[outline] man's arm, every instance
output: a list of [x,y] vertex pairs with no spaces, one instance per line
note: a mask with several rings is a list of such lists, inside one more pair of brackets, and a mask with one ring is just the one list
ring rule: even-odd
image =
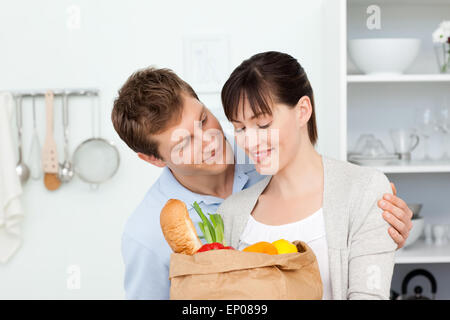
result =
[[383,217],[390,225],[388,231],[391,237],[397,244],[397,250],[403,247],[409,235],[409,233],[412,228],[412,221],[411,221],[413,214],[405,202],[395,194],[397,193],[394,183],[390,183],[392,190],[393,194],[387,193],[384,194],[383,199],[379,200],[378,204],[379,208],[383,209]]
[[124,284],[126,295],[126,299],[141,300],[165,300],[169,299],[170,288],[169,271],[169,267],[166,261],[159,256],[157,252],[148,248],[125,233],[122,237],[122,255],[125,266],[125,273]]

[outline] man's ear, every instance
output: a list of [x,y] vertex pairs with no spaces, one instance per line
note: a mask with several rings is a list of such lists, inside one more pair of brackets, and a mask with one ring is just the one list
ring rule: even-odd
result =
[[151,164],[161,168],[166,166],[166,163],[161,159],[159,159],[152,155],[148,155],[138,152],[137,154],[139,158]]
[[297,103],[296,108],[298,120],[300,120],[300,121],[302,125],[306,125],[310,118],[312,114],[312,106],[311,101],[307,95],[301,97]]

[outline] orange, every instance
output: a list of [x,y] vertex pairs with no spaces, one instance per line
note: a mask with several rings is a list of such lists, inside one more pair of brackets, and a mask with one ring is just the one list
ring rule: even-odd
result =
[[270,255],[274,255],[278,254],[278,251],[276,247],[271,243],[263,241],[261,241],[249,246],[242,250],[242,251],[247,252],[254,252],[270,254]]

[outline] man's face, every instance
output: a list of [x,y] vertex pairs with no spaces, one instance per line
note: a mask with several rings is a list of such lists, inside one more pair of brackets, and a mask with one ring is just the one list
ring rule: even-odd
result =
[[211,112],[197,99],[187,94],[183,94],[183,105],[181,119],[179,122],[163,132],[152,136],[159,144],[159,152],[164,162],[171,170],[180,175],[213,175],[223,172],[234,159],[232,151],[226,142],[221,125]]

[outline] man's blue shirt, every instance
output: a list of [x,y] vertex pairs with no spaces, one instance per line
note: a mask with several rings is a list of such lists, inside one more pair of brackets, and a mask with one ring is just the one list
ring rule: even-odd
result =
[[[187,189],[176,180],[169,168],[165,167],[162,173],[146,194],[143,200],[128,219],[122,237],[122,255],[125,266],[125,275],[124,284],[127,299],[169,299],[170,286],[169,273],[170,256],[172,252],[163,235],[160,225],[160,211],[167,201],[172,198],[181,200],[186,203],[191,218],[199,235],[202,234],[197,223],[201,221],[198,215],[192,207],[193,202],[197,200],[204,213],[214,213],[224,199],[212,196],[197,194]],[[233,194],[253,185],[264,177],[255,170],[253,164],[249,164],[248,157],[244,156],[245,164],[236,163],[235,168],[233,186]],[[235,149],[236,153],[243,152]],[[238,159],[242,159],[242,153]]]

